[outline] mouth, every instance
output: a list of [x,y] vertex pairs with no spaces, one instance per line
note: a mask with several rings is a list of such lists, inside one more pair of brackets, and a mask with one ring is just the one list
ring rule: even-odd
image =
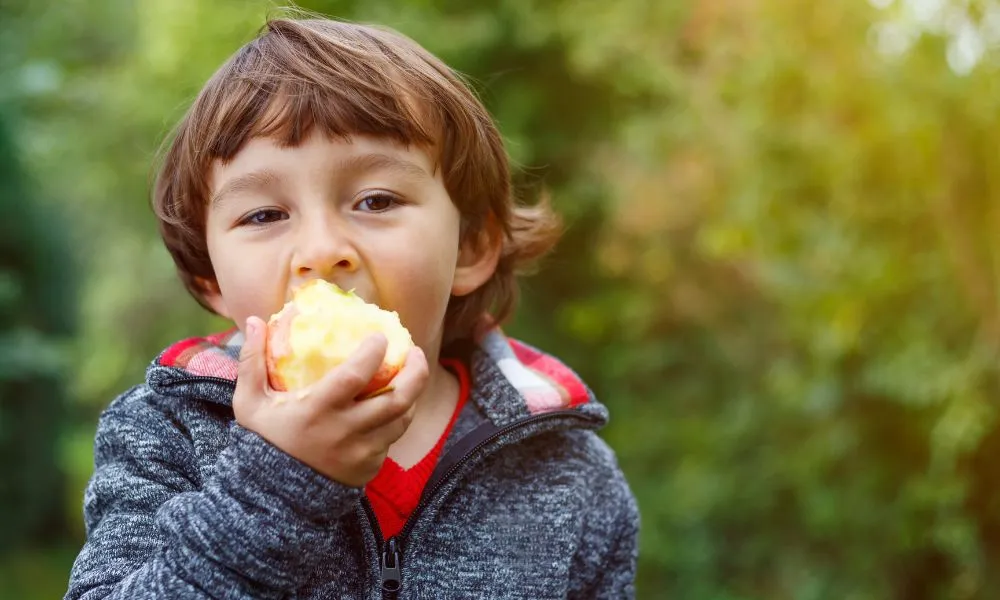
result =
[[[368,304],[373,304],[383,309],[387,308],[375,299],[373,294],[368,289],[364,289],[343,285],[335,281],[323,280],[327,283],[337,288],[343,292],[353,294]],[[290,288],[286,293],[285,303],[289,302],[293,300],[295,292],[308,284],[311,280],[300,283]]]

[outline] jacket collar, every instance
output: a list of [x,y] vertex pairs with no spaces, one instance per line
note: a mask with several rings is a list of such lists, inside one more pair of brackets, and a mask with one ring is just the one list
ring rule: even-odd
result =
[[[556,358],[522,342],[509,338],[498,328],[487,329],[475,340],[468,339],[452,342],[441,354],[458,358],[469,364],[472,381],[471,399],[496,426],[501,427],[515,421],[548,412],[563,410],[576,410],[590,417],[599,425],[607,422],[607,409],[595,399],[592,392],[572,370]],[[186,339],[173,344],[160,353],[149,366],[146,373],[147,382],[154,391],[167,396],[187,398],[194,397],[224,405],[231,405],[233,387],[236,379],[239,354],[244,338],[237,328],[212,335]]]

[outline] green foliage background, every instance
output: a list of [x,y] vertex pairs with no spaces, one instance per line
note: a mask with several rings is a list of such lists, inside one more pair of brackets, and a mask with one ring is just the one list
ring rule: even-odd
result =
[[[654,2],[642,0],[329,1],[301,2],[302,7],[345,18],[384,23],[409,34],[473,79],[504,133],[526,198],[548,192],[572,225],[561,247],[525,285],[524,304],[510,331],[561,356],[586,377],[614,414],[605,436],[616,449],[638,497],[643,518],[638,589],[640,598],[755,599],[1000,598],[1000,430],[997,419],[1000,330],[1000,8],[991,1],[802,2],[787,0]],[[0,1],[0,100],[18,150],[0,183],[5,237],[0,275],[0,429],[5,553],[0,562],[0,597],[59,597],[82,534],[80,510],[97,414],[113,396],[140,380],[147,360],[174,339],[223,327],[185,296],[157,239],[147,193],[156,147],[213,70],[256,31],[273,5],[261,1],[127,0],[32,2]],[[40,367],[30,394],[13,387],[9,361],[27,355]],[[49,317],[25,317],[25,306],[44,306]]]

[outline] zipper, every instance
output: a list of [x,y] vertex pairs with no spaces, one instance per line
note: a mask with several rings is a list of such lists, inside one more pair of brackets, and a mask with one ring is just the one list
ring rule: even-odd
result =
[[401,572],[404,543],[418,518],[429,502],[452,477],[475,455],[485,447],[511,432],[538,422],[565,417],[571,417],[583,421],[597,421],[594,417],[583,414],[574,409],[564,409],[526,418],[496,430],[478,442],[440,476],[429,491],[425,490],[414,510],[404,524],[400,533],[385,540],[370,502],[366,497],[362,497],[362,505],[366,513],[376,541],[377,554],[380,558],[380,577],[383,600],[396,600],[401,589]]
[[393,536],[388,539],[381,554],[381,583],[383,599],[395,600],[401,587],[401,579],[400,556],[397,537]]
[[385,540],[373,508],[367,496],[362,496],[361,503],[370,525],[376,544],[376,553],[379,557],[380,583],[383,600],[395,600],[401,586],[401,574],[400,553],[398,541],[395,536]]

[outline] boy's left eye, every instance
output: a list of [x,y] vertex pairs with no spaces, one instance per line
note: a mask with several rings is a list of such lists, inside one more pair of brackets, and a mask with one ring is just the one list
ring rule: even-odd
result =
[[361,199],[354,207],[365,212],[383,212],[399,204],[399,200],[393,195],[383,192],[376,192],[368,195]]
[[283,211],[276,209],[272,209],[268,208],[255,211],[242,218],[239,222],[240,225],[246,225],[261,226],[282,220],[287,219],[287,214]]

